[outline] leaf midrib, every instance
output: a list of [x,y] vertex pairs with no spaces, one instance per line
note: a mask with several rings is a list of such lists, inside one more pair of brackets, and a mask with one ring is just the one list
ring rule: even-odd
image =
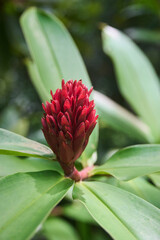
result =
[[14,221],[16,219],[24,212],[33,205],[36,201],[42,197],[53,188],[58,184],[64,180],[66,179],[62,178],[53,185],[46,190],[47,191],[42,192],[42,194],[40,194],[40,196],[32,200],[30,204],[29,204],[16,214],[5,223],[0,229],[0,233],[4,231],[8,226],[8,225]]
[[[50,50],[50,52],[54,62],[55,62],[55,64],[57,67],[59,74],[60,77],[61,75],[61,79],[63,75],[62,74],[61,69],[59,64],[58,59],[56,55],[53,50],[51,45],[50,42],[48,35],[48,34],[45,30],[43,24],[41,24],[41,21],[38,10],[36,10],[37,14],[37,17],[40,29],[42,30],[44,37],[45,38],[48,45],[48,47]],[[51,18],[50,16],[44,15],[47,17]],[[39,69],[38,65],[37,68]],[[36,64],[36,61],[35,62]]]
[[143,167],[148,168],[155,167],[155,168],[159,167],[160,169],[160,164],[158,165],[153,165],[155,166],[151,165],[144,166],[140,165],[142,166],[138,165],[127,166],[123,166],[109,167],[101,168],[101,166],[98,168],[94,170],[93,168],[93,172],[96,171],[100,171],[98,170],[104,171],[117,169],[130,168],[145,168]]
[[[125,224],[115,213],[112,209],[112,208],[107,205],[96,193],[83,183],[83,186],[95,196],[103,205],[109,209],[109,210],[115,217],[116,218],[121,222],[124,227],[128,230],[130,234],[132,234],[135,239],[136,240],[137,240],[136,236],[131,231]],[[95,220],[96,220],[94,216],[93,216]],[[91,214],[92,216],[92,213]]]

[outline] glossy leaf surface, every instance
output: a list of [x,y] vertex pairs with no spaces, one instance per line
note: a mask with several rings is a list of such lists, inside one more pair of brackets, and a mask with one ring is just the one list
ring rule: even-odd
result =
[[[89,77],[82,59],[80,54],[74,42],[69,33],[65,27],[54,15],[48,14],[42,11],[35,8],[31,8],[22,15],[21,19],[21,23],[23,31],[33,59],[34,64],[30,61],[27,62],[29,72],[33,82],[39,94],[43,100],[50,100],[50,95],[49,95],[51,88],[55,92],[57,88],[61,87],[61,82],[63,78],[67,81],[71,79],[76,80],[82,79],[84,84],[89,88],[91,87],[91,83]],[[82,155],[82,162],[87,166],[87,159],[90,158],[90,162],[94,162],[94,158],[92,161],[92,155],[96,152],[98,137],[98,127],[96,127],[91,136],[88,144],[86,149]]]
[[160,142],[160,123],[159,119],[160,113],[160,86],[158,77],[150,62],[141,50],[125,35],[121,32],[116,29],[109,26],[105,26],[102,32],[102,36],[103,48],[105,52],[110,56],[113,61],[117,75],[118,84],[123,95],[133,108],[146,123],[147,123],[151,130],[154,137],[155,142]]
[[97,182],[82,182],[76,184],[74,190],[74,198],[80,200],[86,207],[90,213],[99,224],[103,228],[116,240],[122,240],[126,239],[135,240],[148,240],[152,239],[157,240],[159,239],[160,231],[160,210],[149,203],[138,197],[133,194],[111,185],[103,183]]
[[106,183],[113,184],[113,185],[123,189],[132,193],[140,197],[154,205],[159,208],[160,208],[160,190],[153,185],[154,184],[149,183],[146,179],[142,178],[138,178],[128,181],[129,182],[120,181],[114,178],[109,177]]
[[0,210],[1,214],[0,227],[0,240],[9,240],[11,239],[22,240],[30,239],[35,232],[40,223],[42,223],[49,213],[54,207],[65,195],[73,183],[71,179],[66,179],[57,173],[50,171],[44,171],[46,172],[32,173],[20,173],[2,178],[0,180]]
[[137,145],[125,148],[118,151],[109,158],[106,162],[106,163],[93,169],[92,174],[110,174],[119,179],[120,180],[128,180],[141,176],[160,171],[160,145],[149,145],[145,144],[147,145]]
[[29,157],[25,158],[20,158],[16,156],[6,155],[0,155],[0,176],[5,176],[21,172],[36,172],[40,171],[49,170],[55,171],[60,173],[63,174],[63,170],[61,169],[60,164],[56,161],[51,161],[46,159]]

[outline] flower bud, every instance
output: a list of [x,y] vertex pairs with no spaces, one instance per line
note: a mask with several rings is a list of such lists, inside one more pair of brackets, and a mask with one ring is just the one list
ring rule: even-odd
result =
[[45,112],[43,118],[41,119],[43,128],[42,130],[47,141],[52,150],[56,154],[57,160],[58,160],[67,177],[73,174],[74,168],[74,163],[80,156],[84,150],[88,142],[89,137],[93,130],[97,122],[98,114],[96,117],[96,110],[94,109],[95,105],[93,100],[89,102],[89,97],[91,93],[93,88],[89,90],[82,82],[81,80],[77,81],[70,80],[66,83],[62,79],[62,89],[57,89],[54,95],[51,90],[52,99],[50,103],[46,101],[46,107],[43,103],[42,106]]

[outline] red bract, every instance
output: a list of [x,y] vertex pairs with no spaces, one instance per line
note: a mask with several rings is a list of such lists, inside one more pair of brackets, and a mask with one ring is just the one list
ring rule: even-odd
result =
[[97,118],[96,113],[94,101],[89,101],[89,97],[91,93],[93,88],[91,88],[88,92],[88,88],[83,84],[81,80],[77,81],[70,80],[66,83],[62,79],[62,89],[57,89],[54,95],[51,90],[52,99],[50,103],[46,101],[46,107],[43,103],[42,105],[45,112],[43,119],[42,117],[43,132],[46,139],[53,152],[56,154],[58,160],[67,176],[71,176],[74,170],[74,163],[80,156],[84,150],[88,142],[89,137],[95,127]]

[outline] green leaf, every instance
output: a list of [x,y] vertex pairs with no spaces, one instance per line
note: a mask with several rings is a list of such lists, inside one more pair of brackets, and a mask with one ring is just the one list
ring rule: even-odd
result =
[[105,230],[116,240],[122,240],[126,239],[133,240],[148,240],[152,237],[153,240],[158,240],[160,235],[160,210],[149,203],[138,197],[133,194],[111,185],[103,183],[97,182],[82,182],[75,185],[73,195],[75,199],[79,199],[85,206],[93,217],[99,224]]
[[94,91],[94,97],[99,116],[104,123],[105,123],[114,129],[115,129],[128,135],[136,139],[140,140],[144,142],[150,142],[153,140],[152,139],[150,135],[150,131],[147,125],[141,121],[134,115],[116,103],[106,96],[100,93],[101,92]]
[[91,224],[95,223],[94,219],[92,218],[84,206],[79,202],[74,202],[71,204],[69,204],[63,207],[62,211],[64,216],[75,220],[78,221],[80,221],[86,223],[93,223]]
[[133,108],[148,125],[152,132],[154,138],[156,142],[160,141],[160,123],[159,119],[160,113],[160,87],[159,80],[151,64],[147,58],[139,48],[125,35],[121,32],[109,26],[105,26],[102,32],[103,50],[112,58],[115,68],[117,74],[118,82],[121,92],[123,95]]
[[[69,33],[65,27],[54,15],[48,14],[42,11],[35,8],[31,8],[22,15],[21,20],[21,25],[28,45],[31,53],[32,58],[34,63],[30,62],[27,63],[30,75],[35,86],[38,92],[43,100],[50,100],[49,94],[50,90],[56,91],[56,89],[60,87],[62,79],[63,77],[66,81],[70,79],[82,79],[84,84],[89,88],[91,87],[91,83],[86,69],[80,54],[74,42]],[[82,156],[82,162],[84,166],[88,165],[87,159],[90,158],[90,162],[92,165],[95,160],[94,158],[97,147],[98,135],[98,127],[96,127],[93,132],[91,136],[88,144]]]
[[15,156],[7,155],[0,155],[0,176],[5,176],[13,174],[20,172],[36,172],[40,171],[49,170],[55,171],[60,173],[63,174],[63,170],[61,169],[60,164],[56,161],[51,161],[46,159],[29,157],[27,158],[20,158]]
[[79,239],[78,235],[73,226],[66,221],[60,218],[56,218],[58,217],[54,218],[51,218],[46,221],[43,226],[42,231],[43,235],[45,236],[46,240],[79,240]]
[[160,31],[149,30],[144,28],[145,29],[141,28],[129,28],[124,31],[134,40],[139,42],[143,42],[155,44],[159,44],[160,42]]
[[0,128],[0,134],[1,138],[0,145],[0,154],[10,155],[23,156],[29,156],[38,157],[42,158],[55,159],[55,156],[50,148],[46,146],[35,141],[31,140],[19,135],[9,131]]
[[111,184],[117,187],[121,188],[134,194],[140,197],[154,205],[159,208],[160,208],[160,190],[158,189],[146,180],[143,178],[138,178],[131,180],[127,182],[122,181],[118,181],[117,179],[109,177],[107,181],[105,182]]
[[53,208],[65,195],[74,182],[70,179],[66,179],[57,173],[50,171],[44,171],[46,172],[32,173],[20,173],[2,178],[0,180],[0,211],[1,215],[0,226],[0,240],[9,240],[11,239],[22,240],[30,239],[32,237],[40,223],[42,223],[49,213]]
[[106,163],[100,166],[95,167],[91,172],[91,175],[98,174],[110,174],[112,175],[120,180],[128,180],[141,176],[153,173],[159,171],[160,171],[160,145],[156,144],[154,145],[148,144],[144,145],[138,145],[132,146],[122,149],[118,151],[109,158]]
[[37,67],[35,63],[28,59],[25,61],[27,66],[28,72],[33,83],[42,101],[45,102],[45,101],[50,99],[51,98],[50,93],[50,91],[47,91],[47,90],[44,85],[42,81],[41,80]]
[[60,87],[62,78],[65,78],[66,81],[70,79],[82,79],[89,89],[91,87],[91,83],[89,77],[82,59],[80,54],[74,42],[69,33],[65,27],[54,15],[48,14],[39,9],[31,8],[25,12],[21,18],[21,24],[27,43],[29,47],[32,58],[36,65],[43,84],[48,93],[50,89],[55,90]]
[[155,185],[160,188],[160,172],[156,173],[154,173],[150,175],[149,176]]

